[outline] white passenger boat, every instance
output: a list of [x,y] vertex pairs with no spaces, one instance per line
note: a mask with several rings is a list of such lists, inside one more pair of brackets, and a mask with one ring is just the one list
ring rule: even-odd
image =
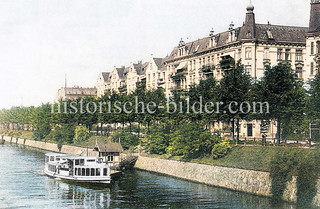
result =
[[107,184],[111,182],[110,166],[104,162],[103,163],[103,158],[86,156],[76,156],[58,153],[46,153],[45,156],[45,166],[44,170],[45,174],[51,177],[77,182],[94,183],[103,183]]

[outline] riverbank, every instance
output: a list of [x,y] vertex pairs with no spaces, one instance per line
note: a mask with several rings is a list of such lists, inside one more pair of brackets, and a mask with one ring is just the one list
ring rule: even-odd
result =
[[[189,162],[184,162],[173,160],[155,158],[143,156],[140,155],[135,165],[135,168],[142,170],[163,174],[187,180],[205,184],[253,194],[270,197],[271,195],[271,180],[269,172],[259,171],[237,168],[224,167],[212,165],[208,165]],[[58,145],[54,143],[38,141],[28,139],[24,139],[6,136],[1,136],[6,142],[23,145],[55,152],[59,152]],[[286,188],[283,195],[282,199],[286,201],[293,202],[297,202],[297,182],[296,177],[293,177],[291,181],[287,182]],[[62,145],[61,152],[71,154],[79,155],[83,154],[96,155],[96,153],[89,149],[70,145]],[[320,182],[318,179],[317,184],[317,193],[313,200],[313,204],[320,207]]]
[[[269,172],[265,172],[235,168],[224,167],[185,162],[163,159],[141,156],[140,155],[135,165],[135,168],[142,170],[159,173],[183,179],[229,189],[264,196],[271,197],[271,178]],[[287,183],[282,199],[286,201],[293,202],[297,202],[297,177],[293,177],[292,180]],[[317,192],[313,200],[313,205],[320,207],[320,179],[317,182]]]
[[69,145],[62,145],[61,150],[59,150],[58,145],[54,143],[49,142],[37,141],[29,139],[24,139],[15,137],[7,136],[0,136],[7,142],[17,144],[24,145],[49,151],[56,152],[60,152],[68,154],[81,155],[87,154],[91,156],[97,156],[97,152],[95,152],[91,149]]
[[7,143],[4,145],[0,146],[0,208],[31,208],[35,209],[52,208],[58,209],[73,208],[182,208],[186,209],[203,208],[227,208],[248,209],[267,208],[280,209],[287,208],[296,209],[295,205],[282,202],[275,206],[271,204],[268,198],[233,191],[205,185],[144,171],[134,170],[125,172],[125,175],[106,188],[96,185],[69,183],[51,178],[43,175],[43,151],[25,146],[17,146]]

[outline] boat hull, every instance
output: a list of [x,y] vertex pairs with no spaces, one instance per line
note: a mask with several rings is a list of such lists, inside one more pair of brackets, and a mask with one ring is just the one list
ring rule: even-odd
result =
[[54,178],[56,178],[69,181],[80,183],[86,183],[103,184],[110,184],[111,182],[111,178],[98,179],[91,179],[83,177],[81,177],[67,176],[55,173],[45,170],[44,169],[44,173],[48,176]]

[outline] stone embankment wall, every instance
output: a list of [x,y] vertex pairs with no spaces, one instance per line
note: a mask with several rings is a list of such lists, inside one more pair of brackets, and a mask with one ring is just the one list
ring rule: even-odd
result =
[[[155,172],[193,181],[206,184],[249,193],[265,196],[271,196],[271,180],[269,172],[261,172],[257,171],[240,169],[223,167],[176,161],[172,160],[161,159],[139,156],[134,168],[148,171]],[[296,194],[297,190],[295,176],[287,185],[286,189],[283,196],[283,200],[294,202],[296,202]],[[320,206],[320,181],[318,181],[318,192],[313,201],[314,205]]]
[[[2,136],[5,141],[7,142],[19,144],[41,149],[50,151],[55,152],[59,152],[58,145],[54,143],[45,142],[26,139],[17,138],[8,136]],[[89,149],[81,147],[67,145],[63,145],[61,149],[61,152],[64,153],[78,155],[86,155],[88,151],[88,155],[93,156],[97,156],[98,153],[93,151],[92,149]]]

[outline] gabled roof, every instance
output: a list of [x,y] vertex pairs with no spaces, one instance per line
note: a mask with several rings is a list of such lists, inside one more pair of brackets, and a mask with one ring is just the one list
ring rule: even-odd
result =
[[106,83],[109,79],[110,72],[103,72],[101,73],[103,78]]
[[159,69],[164,66],[164,62],[163,58],[153,58],[154,61],[158,68]]
[[148,62],[146,62],[142,64],[142,62],[137,63],[139,64],[133,64],[134,67],[138,75],[144,75],[146,70],[146,68],[148,64]]
[[122,144],[112,142],[109,142],[105,143],[98,143],[98,146],[99,152],[122,152],[123,150],[122,146],[120,145]]
[[123,78],[127,76],[126,75],[128,71],[129,70],[124,67],[120,67],[122,68],[116,68],[116,70],[118,74],[119,78]]
[[123,150],[123,149],[120,143],[113,142],[107,141],[107,138],[105,137],[95,137],[95,141],[93,140],[92,140],[88,142],[88,146],[91,146],[93,148],[98,148],[98,151],[101,152],[122,152]]

